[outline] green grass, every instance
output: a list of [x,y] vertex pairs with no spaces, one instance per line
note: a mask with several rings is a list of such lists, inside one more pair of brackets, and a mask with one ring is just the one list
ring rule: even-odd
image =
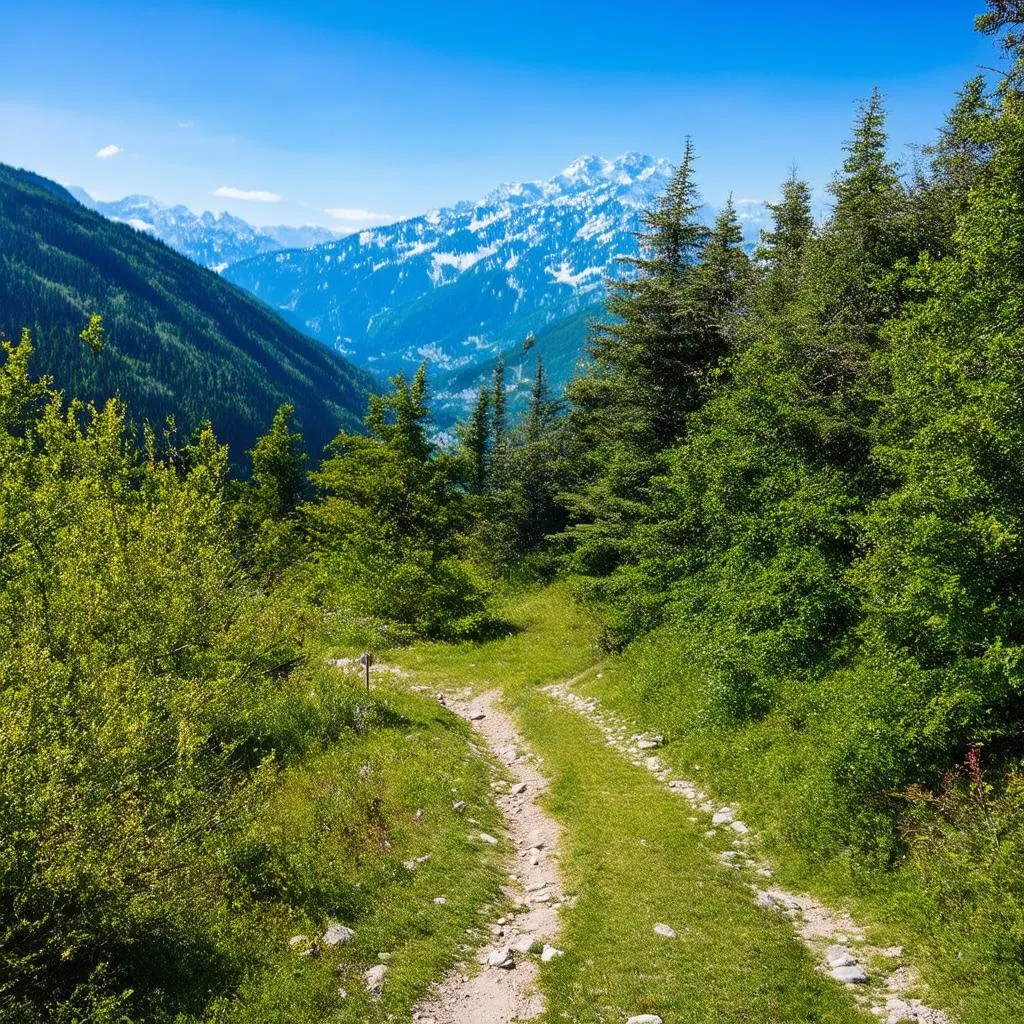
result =
[[[562,913],[560,944],[568,955],[542,968],[541,983],[547,997],[546,1022],[619,1022],[636,1013],[658,1013],[668,1022],[842,1022],[864,1020],[849,993],[820,974],[784,919],[756,907],[737,877],[717,864],[703,834],[705,824],[692,821],[685,805],[605,745],[599,731],[540,692],[538,684],[575,675],[595,662],[594,625],[573,606],[564,587],[557,586],[509,600],[503,612],[521,631],[489,644],[422,645],[402,654],[402,662],[436,685],[500,686],[552,784],[546,804],[564,828],[561,864],[567,892],[577,897]],[[666,922],[679,934],[674,941],[653,934],[653,925]]]
[[481,689],[530,685],[567,679],[587,669],[598,657],[595,644],[597,633],[597,623],[575,604],[566,585],[555,584],[550,587],[509,594],[497,608],[497,615],[510,624],[507,633],[498,639],[480,643],[449,644],[445,643],[423,643],[407,649],[392,652],[390,657],[415,673],[419,682],[440,684],[453,682]]
[[[341,1024],[409,1019],[411,1008],[429,986],[483,939],[481,908],[501,905],[502,851],[472,837],[483,831],[501,835],[500,816],[491,799],[492,763],[473,747],[467,726],[432,700],[381,676],[374,695],[376,705],[364,734],[349,737],[285,773],[273,790],[262,821],[231,855],[248,870],[253,891],[269,893],[264,903],[247,908],[251,931],[247,940],[258,948],[257,965],[236,997],[222,1003],[209,1019],[237,1024],[301,1024],[314,1021]],[[292,935],[318,936],[331,918],[352,926],[357,935],[349,945],[304,958],[287,944]],[[385,955],[389,968],[381,999],[368,997],[360,975]],[[403,863],[428,854],[431,858],[410,872]],[[456,814],[451,804],[460,798],[468,803],[464,814]],[[444,906],[432,902],[443,895]]]
[[864,857],[842,848],[830,859],[811,856],[795,823],[814,828],[812,809],[819,798],[819,784],[809,766],[822,760],[814,746],[829,742],[830,722],[817,722],[800,729],[779,715],[733,728],[719,728],[703,719],[702,680],[687,657],[684,645],[667,629],[636,643],[621,656],[611,658],[575,688],[580,694],[597,697],[603,705],[637,727],[667,736],[668,745],[658,752],[664,761],[722,802],[740,807],[742,818],[760,834],[780,885],[850,909],[858,919],[870,926],[869,935],[879,945],[902,945],[928,985],[927,1000],[954,1013],[961,1024],[1013,1024],[1021,1019],[1021,965],[1001,960],[995,948],[1000,928],[993,913],[991,927],[979,927],[977,914],[940,921],[932,886],[941,884],[937,863],[934,882],[907,863],[894,868],[871,867]]

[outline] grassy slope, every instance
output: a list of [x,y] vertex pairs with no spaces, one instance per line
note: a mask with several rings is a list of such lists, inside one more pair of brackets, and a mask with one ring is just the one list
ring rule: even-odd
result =
[[692,668],[681,644],[668,628],[640,642],[582,682],[577,691],[594,697],[640,728],[663,733],[670,742],[659,754],[666,761],[724,802],[740,805],[742,817],[764,837],[781,885],[850,906],[860,919],[874,923],[879,945],[903,944],[930,986],[932,1002],[952,1010],[963,1024],[1010,1024],[1019,1020],[1023,994],[1020,964],[1000,964],[991,947],[994,932],[954,920],[941,923],[922,878],[906,865],[895,871],[865,868],[860,860],[842,854],[823,864],[804,855],[799,836],[787,831],[787,804],[814,802],[815,781],[804,765],[819,760],[810,756],[809,744],[827,742],[828,722],[803,731],[773,717],[733,730],[715,729],[701,719],[701,679]]
[[[290,1024],[378,1022],[404,1017],[432,980],[448,971],[461,957],[469,931],[480,925],[480,909],[501,900],[501,851],[469,837],[482,829],[500,834],[500,817],[490,798],[490,763],[471,747],[468,727],[431,700],[381,678],[368,731],[338,744],[287,772],[273,791],[263,819],[250,837],[252,884],[258,895],[262,880],[277,896],[244,908],[247,943],[253,946],[253,970],[239,993],[218,1006],[209,1019],[236,1024]],[[345,922],[357,931],[352,943],[314,958],[301,957],[287,943],[293,934],[319,935],[329,919]],[[384,953],[390,968],[381,1000],[368,997],[360,975]],[[403,863],[428,854],[430,859],[410,872]],[[464,817],[451,810],[455,799],[468,801]],[[438,895],[447,898],[443,906],[432,902]]]
[[[484,645],[422,645],[401,656],[425,680],[489,687],[500,684],[552,783],[548,805],[564,827],[562,863],[568,891],[579,896],[576,905],[563,912],[563,941],[568,955],[544,968],[541,981],[548,997],[547,1021],[618,1021],[634,1013],[657,1012],[669,1021],[859,1021],[850,994],[820,976],[784,921],[757,909],[736,878],[716,864],[698,823],[690,821],[685,806],[662,790],[648,775],[608,749],[595,729],[563,710],[538,690],[538,683],[569,677],[593,663],[593,627],[574,607],[566,591],[559,586],[511,600],[505,614],[524,631]],[[653,935],[653,924],[669,923],[680,935],[674,942]]]

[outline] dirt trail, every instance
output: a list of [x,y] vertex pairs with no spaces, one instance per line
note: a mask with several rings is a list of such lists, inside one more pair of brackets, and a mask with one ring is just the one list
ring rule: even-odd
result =
[[755,851],[756,837],[739,818],[736,808],[716,805],[695,783],[676,777],[654,752],[662,743],[661,737],[632,733],[624,722],[599,705],[595,697],[581,698],[571,687],[589,673],[585,673],[571,680],[545,687],[545,691],[599,728],[609,745],[630,759],[633,764],[651,772],[665,787],[709,818],[707,838],[727,838],[730,848],[719,854],[719,862],[725,869],[739,872],[749,888],[753,899],[767,910],[786,914],[799,938],[815,955],[820,970],[853,989],[858,1003],[885,1024],[954,1024],[946,1012],[927,1005],[914,995],[924,988],[914,966],[904,960],[901,947],[879,948],[868,943],[865,929],[846,912],[838,912],[803,894],[794,894],[770,883],[774,871]]
[[558,909],[563,900],[557,867],[558,824],[538,806],[537,799],[548,783],[536,766],[536,760],[523,750],[523,741],[512,719],[498,707],[499,693],[489,692],[467,701],[449,701],[447,706],[467,720],[506,767],[513,781],[508,787],[499,784],[498,806],[503,811],[515,852],[506,893],[517,905],[516,913],[492,923],[492,939],[478,955],[481,971],[472,974],[456,971],[437,987],[433,996],[419,1005],[412,1019],[420,1024],[506,1024],[533,1019],[541,1014],[544,1004],[536,985],[540,954],[548,958],[562,954],[549,944],[558,931]]

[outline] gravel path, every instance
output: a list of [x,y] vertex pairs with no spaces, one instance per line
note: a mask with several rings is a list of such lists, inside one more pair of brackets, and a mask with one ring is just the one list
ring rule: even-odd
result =
[[[536,802],[548,782],[538,769],[536,759],[524,752],[522,739],[511,717],[498,707],[499,694],[491,691],[464,702],[447,701],[449,708],[470,721],[475,731],[507,768],[512,784],[495,783],[498,804],[505,816],[509,837],[515,849],[506,894],[518,905],[514,914],[491,923],[492,939],[478,955],[480,971],[452,973],[437,987],[432,997],[419,1005],[412,1019],[420,1024],[505,1024],[537,1018],[545,1006],[536,985],[539,960],[562,955],[551,943],[558,931],[558,909],[563,901],[557,866],[558,825]],[[494,837],[482,836],[485,842],[494,842]]]
[[904,961],[901,947],[881,948],[868,944],[864,928],[844,912],[838,912],[805,895],[790,893],[772,884],[773,871],[754,851],[756,837],[741,819],[735,807],[717,805],[695,784],[674,775],[655,752],[662,745],[661,737],[632,733],[622,720],[601,707],[595,698],[580,697],[570,687],[584,676],[544,688],[546,692],[599,728],[609,745],[630,759],[633,764],[649,771],[671,791],[708,819],[707,838],[726,837],[730,847],[718,856],[723,868],[739,872],[746,881],[754,900],[767,910],[787,915],[801,941],[815,954],[820,970],[855,990],[858,1002],[885,1024],[953,1024],[952,1018],[913,996],[922,986],[914,966]]

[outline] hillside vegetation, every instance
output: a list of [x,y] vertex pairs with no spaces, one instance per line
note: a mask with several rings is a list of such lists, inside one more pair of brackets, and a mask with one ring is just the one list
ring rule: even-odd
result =
[[[36,346],[35,369],[52,376],[58,386],[81,399],[102,400],[117,393],[130,405],[132,417],[160,425],[172,414],[183,437],[208,419],[238,456],[249,448],[282,402],[294,404],[298,421],[319,450],[342,425],[353,427],[362,419],[368,394],[377,388],[372,377],[289,326],[261,304],[144,233],[110,221],[78,204],[61,186],[35,175],[0,165],[0,296],[0,330],[11,338],[29,326]],[[107,342],[104,360],[96,360],[76,337],[91,315],[103,314]]]
[[[210,426],[186,440],[129,425],[129,407],[64,398],[34,369],[33,331],[4,344],[0,381],[0,1020],[14,1022],[381,1021],[405,1018],[432,978],[469,954],[481,935],[479,912],[502,913],[499,840],[476,829],[499,827],[485,755],[448,711],[413,687],[497,685],[549,767],[551,807],[568,835],[565,860],[581,899],[562,905],[571,949],[547,966],[548,1019],[594,1019],[604,993],[641,1003],[635,950],[657,950],[667,1005],[705,1012],[691,976],[719,986],[734,1019],[856,1020],[853,997],[823,978],[789,932],[712,863],[679,803],[607,753],[594,729],[547,704],[537,686],[607,659],[580,687],[666,740],[664,777],[677,764],[717,798],[742,801],[789,884],[844,901],[912,949],[941,1005],[967,1024],[1016,1021],[1024,994],[1024,404],[1024,9],[995,0],[977,26],[1001,42],[1009,64],[994,90],[981,77],[966,84],[922,163],[909,172],[889,160],[882,96],[861,103],[824,224],[815,224],[809,187],[795,173],[784,182],[757,252],[749,256],[731,203],[710,228],[701,222],[693,143],[644,216],[629,274],[614,283],[580,371],[558,398],[537,351],[522,412],[510,411],[511,371],[499,358],[448,449],[434,441],[425,366],[372,397],[360,428],[313,373],[345,371],[327,354],[285,358],[298,405],[275,405],[268,352],[249,330],[276,320],[149,239],[72,208],[53,184],[4,171],[0,213],[18,228],[2,265],[19,287],[5,316],[24,317],[17,295],[47,297],[51,361],[66,387],[140,389],[130,414],[154,420],[178,406],[143,387],[142,357],[182,382],[185,418],[224,400],[233,432],[261,421],[243,481],[228,477],[228,452]],[[176,285],[193,286],[238,321],[239,373],[264,366],[265,391],[224,390],[236,371],[168,333]],[[638,889],[655,878],[691,934],[672,947],[632,940]],[[368,694],[327,656],[384,652],[420,674],[417,685],[391,673]],[[304,939],[332,922],[354,925],[358,939],[304,958]],[[359,976],[378,957],[393,979],[375,999]],[[125,256],[104,276],[96,243],[109,230]],[[704,928],[699,971],[687,976],[680,952]],[[328,423],[343,421],[311,471],[298,420],[316,456]],[[71,284],[104,280],[96,310]]]

